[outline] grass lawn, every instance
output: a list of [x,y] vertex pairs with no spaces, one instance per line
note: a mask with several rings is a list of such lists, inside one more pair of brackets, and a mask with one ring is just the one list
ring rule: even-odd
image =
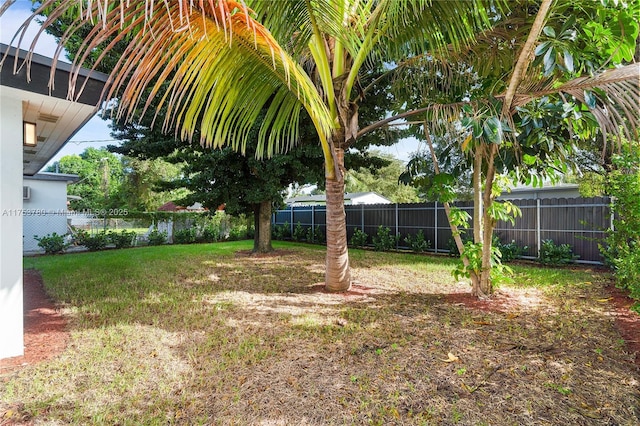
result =
[[277,256],[251,257],[237,251],[250,249],[252,241],[214,244],[151,247],[25,259],[25,267],[41,270],[47,290],[68,316],[71,341],[60,356],[0,377],[0,407],[17,407],[36,424],[200,424],[321,425],[329,424],[594,425],[604,424],[637,425],[640,421],[639,375],[609,315],[604,286],[608,276],[585,269],[557,269],[516,266],[515,284],[500,288],[502,304],[491,310],[468,307],[449,294],[469,292],[470,287],[451,278],[452,259],[351,250],[354,290],[346,294],[323,293],[324,248],[276,241]]

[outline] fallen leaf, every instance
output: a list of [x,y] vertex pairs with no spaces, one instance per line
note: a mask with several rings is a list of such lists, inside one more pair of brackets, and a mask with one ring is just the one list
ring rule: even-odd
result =
[[451,363],[451,362],[455,362],[459,360],[459,357],[455,356],[453,353],[449,352],[448,355],[448,359],[441,359],[442,362]]
[[598,299],[597,302],[601,303],[605,303],[613,299],[611,298],[607,298],[603,299]]

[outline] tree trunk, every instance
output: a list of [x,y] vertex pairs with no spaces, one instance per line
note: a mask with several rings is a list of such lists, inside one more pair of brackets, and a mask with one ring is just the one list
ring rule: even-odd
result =
[[478,291],[475,295],[479,297],[487,297],[493,293],[493,286],[491,280],[491,275],[492,243],[493,229],[495,224],[493,219],[489,213],[491,205],[493,201],[492,188],[495,176],[495,159],[498,149],[498,144],[492,144],[488,153],[488,161],[485,182],[485,187],[483,197],[483,212],[482,269]]
[[[464,266],[468,268],[470,263],[468,257],[463,254],[464,250],[464,246],[459,229],[451,220],[451,210],[449,202],[445,202],[443,203],[446,216],[449,223],[453,238]],[[432,160],[434,164],[435,175],[440,173],[439,163],[433,145],[426,121],[423,126],[423,128],[428,146],[430,150]],[[477,287],[479,282],[479,276],[471,272],[470,276],[473,288]]]
[[[480,244],[483,240],[483,213],[482,190],[481,180],[482,170],[482,164],[484,152],[483,144],[479,144],[476,149],[474,160],[472,186],[473,184],[473,224],[474,244]],[[486,296],[482,288],[482,275],[481,271],[469,271],[472,285],[472,295],[479,297]]]
[[[335,179],[326,178],[326,233],[327,243],[326,262],[325,285],[326,290],[336,292],[349,290],[351,283],[348,250],[347,245],[346,216],[344,206],[344,176],[341,172]],[[340,170],[344,170],[344,150],[341,148],[334,148],[336,165]]]
[[259,204],[256,204],[254,210],[254,225],[255,229],[253,253],[267,253],[273,251],[273,248],[271,242],[271,221],[272,205],[270,200],[268,201],[264,201]]

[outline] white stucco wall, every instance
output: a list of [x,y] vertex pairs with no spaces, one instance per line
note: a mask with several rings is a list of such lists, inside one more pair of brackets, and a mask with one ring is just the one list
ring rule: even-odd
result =
[[31,194],[29,199],[23,201],[23,206],[25,213],[23,220],[23,250],[26,252],[37,251],[41,251],[37,241],[33,238],[35,234],[41,237],[54,232],[62,236],[67,233],[66,199],[67,193],[67,181],[53,181],[25,178],[22,185],[30,187]]
[[4,90],[0,86],[0,174],[1,178],[0,183],[0,359],[15,356],[21,356],[24,352],[23,327],[23,282],[22,249],[22,187],[23,152],[22,137],[22,100],[5,95]]

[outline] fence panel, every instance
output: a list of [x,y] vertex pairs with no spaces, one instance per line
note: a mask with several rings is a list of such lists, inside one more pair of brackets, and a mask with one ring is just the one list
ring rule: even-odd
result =
[[[522,216],[515,219],[514,223],[499,221],[496,226],[495,234],[504,244],[514,241],[521,247],[527,246],[524,257],[531,258],[537,257],[541,242],[550,238],[557,244],[570,244],[582,263],[602,263],[602,258],[598,249],[598,244],[606,235],[606,231],[610,225],[610,200],[607,196],[593,198],[510,200],[522,210]],[[404,238],[408,235],[414,236],[421,230],[430,242],[430,251],[438,253],[449,252],[452,235],[443,204],[430,203],[358,205],[345,205],[348,238],[351,238],[356,229],[360,229],[371,237],[376,235],[379,226],[388,227],[393,235],[400,235],[399,248],[408,248]],[[326,215],[326,206],[304,206],[280,210],[273,215],[274,224],[281,225],[287,222],[293,227],[298,221],[303,226],[320,225],[323,232]],[[455,206],[473,216],[473,206],[471,202],[455,202]],[[472,234],[472,228],[462,229],[469,238]]]

